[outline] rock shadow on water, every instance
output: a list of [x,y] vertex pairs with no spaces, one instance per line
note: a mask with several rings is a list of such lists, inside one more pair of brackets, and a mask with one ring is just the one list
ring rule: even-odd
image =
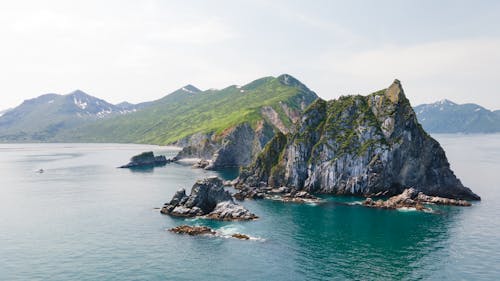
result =
[[165,165],[159,166],[150,165],[152,166],[144,166],[134,167],[128,168],[130,172],[135,173],[153,173],[155,170],[155,168],[162,167],[166,166]]

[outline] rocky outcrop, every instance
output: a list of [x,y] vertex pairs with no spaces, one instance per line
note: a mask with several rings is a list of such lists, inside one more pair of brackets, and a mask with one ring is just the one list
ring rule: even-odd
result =
[[471,206],[470,202],[463,200],[458,200],[434,196],[429,196],[422,193],[413,188],[405,189],[401,194],[391,197],[387,200],[379,200],[375,201],[371,198],[367,198],[363,203],[364,206],[386,209],[413,208],[417,210],[424,211],[431,210],[424,205],[425,204],[450,205],[455,206]]
[[252,164],[242,170],[236,187],[257,187],[262,184],[272,187],[284,186],[313,193],[348,194],[365,196],[381,193],[389,196],[399,194],[406,188],[411,187],[428,195],[459,199],[479,200],[480,197],[464,186],[451,170],[444,151],[436,140],[429,136],[421,127],[399,81],[395,80],[389,88],[366,96],[343,96],[336,100],[326,101],[319,99],[306,110],[295,132],[287,135],[278,134],[270,141]]
[[242,206],[234,202],[230,193],[224,189],[222,180],[217,177],[210,177],[205,179],[197,181],[192,187],[191,194],[187,197],[185,190],[181,189],[177,191],[170,202],[165,204],[161,210],[162,214],[180,217],[190,217],[203,216],[207,218],[219,220],[252,220],[258,217],[246,209]]
[[164,156],[163,155],[157,156],[155,156],[153,152],[144,152],[131,158],[129,163],[118,168],[134,168],[147,167],[162,166],[167,164],[176,160],[175,158],[173,159],[168,159]]

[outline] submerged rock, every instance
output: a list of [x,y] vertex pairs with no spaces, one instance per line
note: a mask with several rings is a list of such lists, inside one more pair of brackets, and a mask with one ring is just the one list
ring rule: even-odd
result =
[[168,159],[164,156],[163,155],[157,156],[155,156],[153,152],[149,151],[151,152],[144,152],[131,158],[129,163],[118,168],[134,168],[147,167],[162,166],[167,164],[168,163],[173,162],[177,159]]
[[259,218],[242,206],[235,203],[230,193],[224,189],[222,180],[214,176],[196,182],[192,188],[191,193],[188,197],[184,189],[179,189],[174,195],[170,202],[165,204],[161,210],[162,214],[180,217],[187,217],[204,216],[207,218],[221,220],[250,220]]
[[261,183],[274,188],[284,186],[313,193],[346,194],[364,196],[375,194],[384,194],[388,196],[399,194],[408,186],[412,186],[428,195],[459,199],[480,200],[480,197],[464,186],[451,170],[444,151],[438,143],[422,129],[399,81],[395,80],[389,88],[366,96],[343,96],[336,100],[326,101],[319,99],[307,108],[295,131],[287,135],[279,133],[268,143],[252,164],[242,170],[237,185],[245,188],[260,187]]
[[424,194],[413,188],[408,189],[404,190],[401,194],[391,197],[387,200],[379,200],[375,201],[371,198],[367,198],[363,203],[364,206],[387,209],[410,208],[414,208],[417,210],[424,211],[431,210],[423,205],[428,203],[435,204],[443,205],[464,206],[471,206],[470,202],[463,200],[458,200],[434,196],[429,196]]

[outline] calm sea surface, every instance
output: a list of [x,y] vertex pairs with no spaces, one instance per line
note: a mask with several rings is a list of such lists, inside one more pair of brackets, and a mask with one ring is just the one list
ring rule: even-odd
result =
[[[154,146],[111,144],[0,144],[0,280],[317,280],[500,280],[500,135],[459,136],[455,135],[435,135],[446,151],[453,170],[463,182],[484,199],[470,208],[441,207],[438,214],[379,210],[344,204],[361,199],[346,197],[327,197],[326,204],[314,205],[287,204],[271,201],[245,201],[244,205],[262,218],[252,222],[221,222],[175,219],[160,214],[158,208],[168,201],[179,187],[190,188],[195,180],[217,173],[200,170],[177,164],[149,170],[137,171],[116,168],[137,153],[148,150],[173,155],[170,149]],[[211,226],[224,234],[243,233],[260,239],[248,241],[219,237],[190,237],[169,233],[166,229],[185,223]],[[229,178],[236,176],[233,170],[217,175]],[[41,174],[34,172],[41,168],[46,172]]]

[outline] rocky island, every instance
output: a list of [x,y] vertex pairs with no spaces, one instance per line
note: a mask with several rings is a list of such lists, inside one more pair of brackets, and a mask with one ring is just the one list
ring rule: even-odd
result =
[[426,133],[418,122],[414,111],[405,95],[400,81],[396,80],[388,88],[366,96],[357,95],[343,96],[338,99],[329,101],[319,99],[307,108],[295,130],[289,134],[277,133],[251,165],[243,168],[237,181],[235,187],[246,192],[254,190],[258,196],[263,187],[279,188],[284,186],[297,191],[306,191],[310,193],[343,194],[368,197],[375,195],[391,196],[401,194],[406,188],[411,188],[425,195],[456,199],[480,200],[479,196],[463,185],[450,168],[446,155],[439,143]]
[[164,156],[163,155],[155,156],[153,152],[151,151],[149,152],[144,152],[131,158],[129,163],[125,165],[120,166],[119,168],[135,168],[148,167],[163,166],[167,164],[168,163],[173,162],[177,159],[168,159]]
[[185,189],[182,188],[177,191],[169,203],[165,203],[160,213],[178,217],[203,217],[218,220],[251,220],[259,218],[239,204],[235,203],[230,193],[224,189],[223,182],[220,178],[214,176],[197,181],[193,186],[189,196],[186,195]]

